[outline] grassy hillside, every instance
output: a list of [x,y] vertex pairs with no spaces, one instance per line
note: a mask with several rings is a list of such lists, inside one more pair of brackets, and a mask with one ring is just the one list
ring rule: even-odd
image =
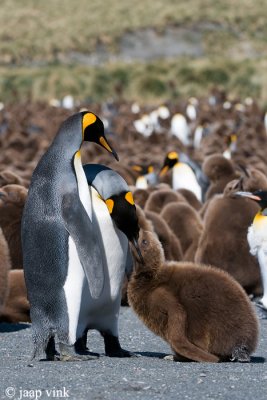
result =
[[[178,2],[171,0],[100,0],[75,2],[71,0],[2,0],[0,16],[0,101],[11,100],[27,95],[35,99],[48,99],[55,96],[60,97],[69,92],[82,99],[100,100],[113,94],[114,90],[126,98],[138,98],[144,101],[156,99],[160,100],[182,94],[189,95],[205,93],[213,84],[222,85],[235,94],[256,96],[263,102],[267,102],[267,48],[266,44],[267,30],[266,18],[267,9],[265,0],[190,0]],[[122,41],[126,33],[143,32],[146,28],[155,29],[158,35],[163,35],[167,27],[178,27],[196,35],[187,39],[189,44],[197,40],[197,45],[201,47],[201,54],[159,60],[153,59],[145,63],[140,60],[131,60],[126,63],[120,56]],[[105,53],[113,54],[116,60],[94,65],[80,57],[101,52],[104,48]],[[77,60],[70,56],[74,53],[79,55]]]

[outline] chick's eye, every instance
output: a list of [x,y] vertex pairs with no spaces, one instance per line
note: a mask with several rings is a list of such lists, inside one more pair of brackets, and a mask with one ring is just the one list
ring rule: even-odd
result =
[[147,240],[143,239],[145,240],[142,240],[142,245],[147,246],[148,244]]

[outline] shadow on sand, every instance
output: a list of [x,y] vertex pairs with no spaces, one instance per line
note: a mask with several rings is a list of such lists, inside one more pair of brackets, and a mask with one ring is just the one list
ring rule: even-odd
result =
[[9,332],[14,332],[29,328],[31,325],[32,324],[20,323],[15,324],[13,323],[0,323],[0,333]]

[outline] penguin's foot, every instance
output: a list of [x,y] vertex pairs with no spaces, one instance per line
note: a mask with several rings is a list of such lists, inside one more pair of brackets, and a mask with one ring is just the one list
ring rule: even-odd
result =
[[121,348],[118,337],[112,335],[108,333],[102,332],[101,333],[104,339],[105,347],[105,352],[106,356],[113,357],[125,358],[126,357],[136,357],[138,356],[134,353],[130,352]]
[[45,352],[46,354],[46,360],[49,361],[58,361],[60,359],[59,354],[56,350],[55,346],[55,342],[54,337],[51,337],[48,342],[47,345]]
[[232,352],[232,356],[230,359],[230,361],[246,362],[250,362],[250,356],[247,347],[244,345],[240,345],[242,346],[237,346]]
[[59,343],[60,353],[60,358],[59,356],[60,361],[83,361],[94,360],[99,358],[99,355],[96,353],[92,353],[88,351],[81,351],[77,352],[76,349],[74,345],[67,345],[63,343]]

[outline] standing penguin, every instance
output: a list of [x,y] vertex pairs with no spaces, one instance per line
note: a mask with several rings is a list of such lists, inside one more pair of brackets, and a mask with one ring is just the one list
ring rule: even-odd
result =
[[159,175],[164,176],[169,170],[173,168],[172,177],[172,188],[176,190],[178,189],[185,188],[190,190],[196,195],[197,199],[201,201],[202,197],[202,192],[201,187],[198,182],[195,174],[191,167],[187,163],[179,161],[179,156],[177,152],[172,151],[168,153],[165,159]]
[[22,218],[22,238],[23,260],[26,284],[30,304],[34,347],[33,357],[45,350],[47,359],[53,360],[57,358],[54,340],[55,334],[59,339],[60,360],[80,360],[92,358],[87,354],[78,354],[75,348],[75,343],[81,339],[84,332],[78,316],[84,312],[83,288],[86,276],[92,303],[100,297],[104,287],[104,273],[102,261],[102,254],[92,227],[92,209],[86,177],[82,167],[80,150],[83,140],[98,143],[118,158],[105,139],[103,122],[92,112],[82,112],[73,115],[62,124],[53,142],[39,162],[33,174]]
[[263,296],[259,302],[266,311],[267,309],[267,191],[258,190],[260,191],[250,192],[236,192],[236,195],[249,198],[255,201],[259,204],[261,208],[256,215],[251,226],[249,228],[247,237],[250,248],[251,254],[257,257],[259,264],[261,273],[263,290]]
[[84,307],[84,313],[80,315],[79,320],[83,321],[83,329],[96,329],[101,332],[104,338],[106,355],[123,357],[133,355],[125,350],[121,349],[118,337],[118,321],[121,298],[122,287],[125,274],[129,275],[131,271],[132,261],[128,240],[134,245],[141,260],[142,258],[138,245],[139,228],[137,215],[133,197],[126,182],[118,173],[103,165],[97,164],[88,164],[83,166],[89,187],[92,200],[92,222],[94,231],[101,248],[101,252],[103,256],[104,284],[103,290],[99,298],[93,302],[90,299],[90,294],[88,291],[88,285],[84,286],[83,294],[83,298],[87,299],[87,303]]

